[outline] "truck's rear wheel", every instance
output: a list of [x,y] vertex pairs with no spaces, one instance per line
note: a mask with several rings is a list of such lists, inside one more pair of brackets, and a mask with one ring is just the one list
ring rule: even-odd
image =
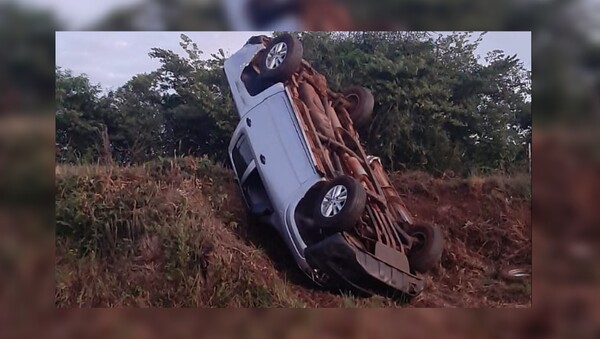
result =
[[366,87],[355,86],[346,91],[344,95],[350,103],[350,106],[348,111],[355,127],[359,128],[367,124],[370,120],[372,116],[374,105],[374,98],[371,92]]
[[360,219],[365,209],[367,196],[364,188],[358,181],[349,176],[340,176],[328,182],[321,189],[315,200],[315,209],[314,213],[315,225],[321,228],[324,234],[331,234],[339,232],[352,230]]
[[260,74],[262,78],[273,81],[280,82],[285,82],[298,70],[301,64],[303,55],[303,47],[300,41],[295,37],[289,34],[284,34],[273,39],[266,47],[259,63]]
[[444,246],[444,238],[441,230],[437,225],[421,224],[411,226],[407,232],[407,233],[415,239],[413,246],[408,254],[409,264],[412,269],[419,272],[426,272],[438,264],[441,259]]

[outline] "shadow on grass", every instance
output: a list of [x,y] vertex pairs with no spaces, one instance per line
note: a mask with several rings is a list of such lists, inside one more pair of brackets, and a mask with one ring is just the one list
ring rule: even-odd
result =
[[238,228],[238,234],[256,247],[263,249],[273,264],[276,270],[281,274],[283,278],[294,284],[307,289],[322,289],[301,271],[291,254],[289,249],[277,231],[270,225],[259,221],[247,215],[244,219],[244,227]]

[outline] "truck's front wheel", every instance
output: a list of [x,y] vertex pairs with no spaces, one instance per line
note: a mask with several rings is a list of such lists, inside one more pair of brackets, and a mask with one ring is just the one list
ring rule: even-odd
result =
[[262,54],[259,65],[260,73],[261,77],[267,80],[278,82],[285,82],[298,70],[301,64],[303,55],[303,47],[300,41],[295,37],[289,34],[283,34],[270,42]]
[[315,201],[315,208],[314,213],[315,225],[321,228],[325,234],[331,234],[339,232],[352,230],[360,219],[365,209],[367,196],[365,190],[359,182],[350,176],[340,176],[330,181],[322,187]]

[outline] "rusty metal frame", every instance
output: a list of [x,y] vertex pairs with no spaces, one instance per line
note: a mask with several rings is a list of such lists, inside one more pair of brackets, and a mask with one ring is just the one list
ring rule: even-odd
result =
[[[392,248],[404,253],[411,248],[413,240],[404,229],[406,223],[399,215],[395,208],[401,208],[406,209],[399,195],[391,185],[386,173],[379,165],[372,166],[354,128],[352,121],[348,112],[352,104],[343,95],[328,88],[325,77],[317,72],[306,60],[302,60],[300,68],[285,85],[292,98],[295,113],[299,122],[305,133],[307,141],[316,161],[315,166],[318,172],[328,179],[332,179],[342,173],[353,176],[362,183],[367,193],[367,205],[363,216],[353,232],[347,234],[355,244],[367,249],[375,254],[376,242],[380,242]],[[324,115],[318,119],[327,119],[333,132],[331,137],[319,131],[318,122],[313,120],[310,109],[311,103],[301,100],[300,87],[303,83],[309,84],[315,90],[317,97],[311,97],[312,104],[320,101],[322,106]],[[334,109],[335,117],[328,114],[328,106]]]

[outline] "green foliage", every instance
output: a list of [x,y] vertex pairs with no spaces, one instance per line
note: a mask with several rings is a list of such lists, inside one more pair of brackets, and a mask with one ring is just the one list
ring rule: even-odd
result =
[[[296,34],[303,39],[305,57],[315,68],[326,76],[332,89],[342,91],[352,85],[364,85],[374,93],[376,100],[374,120],[360,134],[370,152],[380,156],[390,168],[418,168],[438,173],[448,171],[466,175],[473,172],[490,171],[519,171],[527,166],[526,144],[531,140],[531,76],[516,57],[495,50],[486,56],[485,62],[479,62],[474,53],[482,38],[468,33],[456,33],[437,36],[422,32],[353,32],[345,33],[313,32]],[[117,91],[102,95],[98,86],[90,84],[85,75],[76,76],[57,68],[57,140],[63,161],[97,161],[102,148],[101,135],[105,128],[108,132],[113,159],[121,163],[138,163],[162,156],[185,155],[207,156],[214,160],[225,161],[229,138],[238,121],[226,78],[222,69],[225,58],[223,50],[206,58],[191,38],[181,34],[181,44],[186,57],[169,50],[153,48],[148,55],[162,64],[155,72],[136,76]]]
[[56,67],[56,85],[55,89],[56,101],[56,141],[59,148],[57,154],[58,160],[73,162],[78,159],[92,161],[98,157],[98,147],[103,121],[102,112],[98,108],[100,89],[99,85],[92,85],[86,75],[75,76],[69,71]]
[[225,54],[221,49],[218,54],[214,54],[207,60],[202,59],[203,52],[186,35],[182,34],[180,44],[189,57],[182,57],[172,51],[155,48],[148,54],[153,58],[159,59],[162,65],[158,72],[157,83],[163,94],[162,112],[165,120],[166,144],[167,149],[177,154],[209,155],[220,160],[226,160],[226,149],[229,142],[229,138],[237,123],[235,109],[229,94],[229,88],[222,68],[225,60]]
[[369,150],[381,156],[391,168],[415,167],[437,172],[450,170],[466,174],[471,170],[487,168],[506,171],[522,169],[526,163],[525,143],[530,139],[531,123],[531,76],[516,57],[504,55],[501,51],[494,51],[487,56],[485,64],[479,64],[474,52],[482,38],[473,39],[470,33],[459,33],[434,37],[430,33],[414,32],[373,32],[321,33],[302,34],[306,57],[316,69],[325,74],[334,89],[342,90],[352,85],[362,85],[374,92],[376,100],[375,115],[371,125],[360,133]]
[[154,85],[156,74],[137,74],[123,86],[114,92],[109,94],[105,107],[111,114],[112,118],[106,121],[114,157],[120,162],[140,162],[155,158],[162,154],[162,143],[164,139],[164,134],[162,130],[163,119],[161,109],[161,95],[155,90]]

